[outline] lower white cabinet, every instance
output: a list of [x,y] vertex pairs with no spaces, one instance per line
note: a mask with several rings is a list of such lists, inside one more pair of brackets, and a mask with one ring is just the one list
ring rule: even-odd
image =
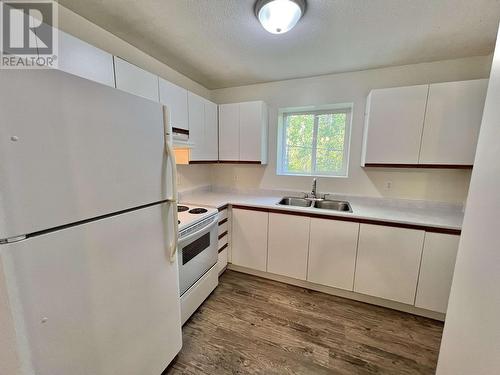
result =
[[414,306],[443,313],[446,313],[448,301],[453,275],[455,263],[460,237],[456,235],[433,233],[426,232],[416,298]]
[[266,271],[267,267],[268,213],[264,212],[241,209],[232,209],[232,238],[231,242],[232,256],[231,260],[233,264],[261,271]]
[[365,294],[412,305],[414,304],[425,232],[421,230],[408,229],[367,224],[360,224],[360,228],[354,288],[354,291]]
[[302,280],[306,280],[307,274],[307,267],[310,217],[283,214],[269,213],[268,259],[267,272],[290,277]]
[[[440,313],[446,313],[457,251],[460,236],[389,226],[303,216],[292,214],[260,211],[240,208],[232,208],[231,251],[225,250],[219,254],[219,266],[221,271],[228,261],[235,265],[345,290],[393,301]],[[224,222],[219,228],[222,234],[229,230]],[[219,243],[219,249],[225,244],[226,235]],[[222,211],[221,220],[225,217]]]
[[312,218],[310,228],[309,253],[307,281],[332,287],[353,291],[357,246],[359,229],[360,223]]

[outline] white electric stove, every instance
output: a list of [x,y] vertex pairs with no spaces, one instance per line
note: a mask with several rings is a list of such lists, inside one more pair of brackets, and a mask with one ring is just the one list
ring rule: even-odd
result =
[[218,274],[217,265],[218,251],[217,247],[218,241],[218,212],[215,208],[178,204],[178,210],[179,230],[178,253],[180,298],[181,298],[181,316],[183,325],[189,318],[218,285]]
[[189,227],[201,221],[206,218],[218,213],[217,209],[209,207],[198,206],[196,205],[179,203],[178,208],[179,234]]

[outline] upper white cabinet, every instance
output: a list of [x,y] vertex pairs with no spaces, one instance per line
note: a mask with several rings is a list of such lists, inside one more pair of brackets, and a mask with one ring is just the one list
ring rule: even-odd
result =
[[362,166],[379,165],[410,166],[469,166],[473,164],[488,80],[472,80],[405,87],[372,90],[367,99],[362,159]]
[[252,102],[248,102],[219,105],[219,161],[249,162],[266,164],[267,162],[268,111],[267,106],[263,101],[256,101]]
[[219,105],[219,160],[226,161],[239,161],[239,134],[240,130],[239,123],[239,106],[238,102],[233,104],[227,104]]
[[460,236],[453,235],[434,233],[426,233],[417,292],[414,306],[443,313],[446,313],[453,275],[456,257],[458,249]]
[[214,161],[218,160],[218,105],[205,99],[205,160]]
[[414,304],[425,232],[420,230],[407,229],[366,224],[360,224],[359,238],[354,290],[356,292],[412,305]]
[[114,61],[116,84],[116,88],[123,90],[132,94],[140,96],[157,102],[159,101],[158,82],[158,76],[157,76],[130,63],[120,58],[115,56]]
[[188,95],[189,131],[190,129],[189,142],[192,146],[190,160],[203,160],[204,154],[204,139],[205,135],[204,126],[205,119],[204,106],[204,99],[196,94],[189,92]]
[[267,164],[267,143],[268,121],[268,114],[267,105],[261,101],[240,103],[239,109],[240,113],[240,119],[239,124],[240,128],[239,135],[239,161],[259,161],[263,164]]
[[62,31],[58,31],[59,40],[58,63],[58,69],[84,78],[110,86],[115,87],[113,63],[113,56],[110,54]]
[[193,147],[191,151],[191,161],[218,161],[218,144],[217,109],[217,105],[193,93],[189,92],[188,97],[189,127],[190,131],[189,140]]
[[365,130],[363,154],[363,163],[386,164],[417,164],[418,160],[428,91],[428,85],[420,85],[418,86],[402,87],[372,90],[368,97],[365,118]]
[[434,84],[430,85],[419,163],[424,164],[440,164],[473,165],[476,147],[486,95],[488,79]]
[[159,77],[159,101],[168,107],[170,119],[171,127],[185,130],[189,130],[188,117],[188,92],[187,90]]
[[267,272],[290,277],[302,280],[306,280],[307,274],[307,265],[309,241],[309,235],[310,217],[283,214],[269,213],[268,261]]
[[266,271],[267,267],[267,252],[268,230],[268,213],[256,211],[240,209],[232,209],[232,234],[231,245],[232,255],[231,260],[233,264],[261,271]]
[[361,224],[351,222],[312,218],[310,229],[308,270],[307,275],[307,281],[332,287],[344,289],[352,291],[353,287],[359,226]]

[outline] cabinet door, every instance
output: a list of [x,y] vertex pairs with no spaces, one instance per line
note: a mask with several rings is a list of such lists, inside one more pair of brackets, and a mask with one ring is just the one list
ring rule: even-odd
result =
[[58,63],[58,69],[84,78],[110,86],[115,87],[113,63],[113,56],[110,54],[64,32],[59,30],[58,32],[59,40]]
[[115,56],[114,60],[116,83],[116,88],[157,102],[159,101],[158,86],[158,77],[155,75],[132,64],[120,58]]
[[353,287],[359,227],[359,223],[320,219],[312,218],[311,223],[307,280],[314,283],[352,291]]
[[240,147],[239,126],[240,115],[238,102],[233,104],[225,104],[219,106],[219,160],[226,161],[238,161],[240,158],[239,152]]
[[240,147],[239,156],[239,161],[261,161],[262,147],[263,115],[264,110],[263,107],[264,103],[260,101],[256,101],[252,102],[248,102],[240,103],[240,119],[239,124],[240,128],[239,133],[239,143]]
[[368,163],[397,164],[418,164],[420,147],[428,90],[428,85],[415,86],[372,90],[368,97],[365,122],[365,134],[363,154],[363,164]]
[[205,160],[215,161],[218,160],[218,135],[217,106],[215,103],[205,100]]
[[302,280],[306,280],[310,222],[310,217],[270,213],[269,218],[268,264],[267,271],[276,274],[290,277]]
[[481,80],[475,80],[434,84],[430,84],[429,96],[424,128],[420,158],[420,164],[446,164],[473,165],[476,147],[482,116],[487,88],[488,80]]
[[257,270],[266,271],[267,268],[268,212],[263,212],[239,209],[232,209],[232,238],[231,243],[232,255],[231,260],[233,264],[246,267]]
[[425,231],[365,224],[360,224],[360,229],[355,278],[354,291],[373,296],[413,305],[415,300],[416,289]]
[[177,128],[187,130],[189,130],[188,119],[188,91],[161,78],[159,78],[159,97],[160,102],[168,107],[170,119],[170,122],[173,128]]
[[205,99],[193,93],[189,92],[188,95],[189,127],[189,141],[194,146],[191,150],[191,160],[204,160],[205,154]]
[[449,296],[460,237],[456,235],[451,235],[435,233],[426,233],[416,297],[415,306],[426,309],[443,313],[446,313]]

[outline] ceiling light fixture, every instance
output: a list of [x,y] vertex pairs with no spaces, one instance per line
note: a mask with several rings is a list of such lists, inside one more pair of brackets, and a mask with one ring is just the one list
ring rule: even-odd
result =
[[306,0],[258,0],[255,5],[255,14],[264,28],[269,32],[275,34],[282,34],[287,32],[293,28],[305,12],[306,4]]

